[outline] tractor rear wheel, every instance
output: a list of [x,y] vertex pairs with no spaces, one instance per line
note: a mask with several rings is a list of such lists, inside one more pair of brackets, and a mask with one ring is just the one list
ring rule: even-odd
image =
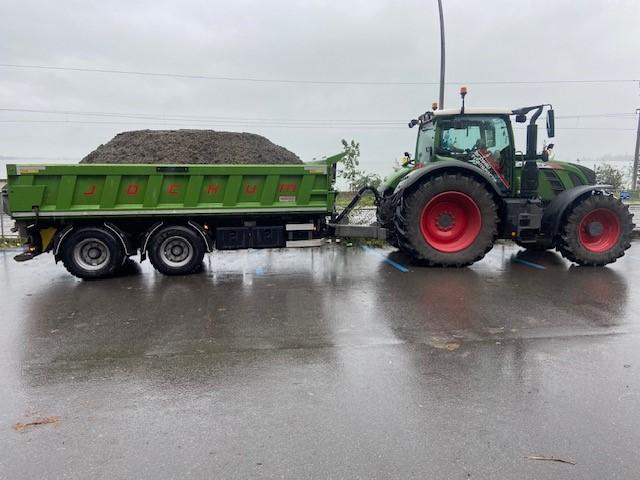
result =
[[395,208],[395,203],[392,197],[388,196],[382,198],[376,210],[376,220],[379,226],[388,230],[387,242],[394,247],[399,248],[399,244],[395,230],[394,220]]
[[600,266],[615,262],[631,245],[631,239],[634,226],[633,217],[628,211],[629,207],[610,195],[597,194],[588,197],[574,206],[566,218],[558,245],[558,249],[563,256],[573,262],[587,266]]
[[481,259],[492,248],[497,232],[497,208],[492,196],[482,184],[471,178],[460,174],[444,174],[430,179],[421,185],[401,202],[396,212],[395,223],[400,248],[408,252],[415,258],[433,266],[465,266]]

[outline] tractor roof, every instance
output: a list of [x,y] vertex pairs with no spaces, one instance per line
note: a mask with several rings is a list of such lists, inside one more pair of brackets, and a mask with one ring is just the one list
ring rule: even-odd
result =
[[[502,115],[509,115],[513,113],[511,109],[490,107],[469,107],[464,109],[464,114],[479,114]],[[460,114],[460,108],[456,108],[452,109],[435,110],[432,114],[436,117],[442,116],[455,115]]]

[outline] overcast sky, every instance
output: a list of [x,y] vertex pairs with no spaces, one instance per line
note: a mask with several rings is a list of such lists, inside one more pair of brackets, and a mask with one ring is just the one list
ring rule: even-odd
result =
[[[1,0],[0,5],[0,63],[241,78],[338,82],[433,82],[439,79],[439,37],[436,0],[230,1],[17,1]],[[404,150],[413,151],[416,131],[407,129],[405,122],[428,109],[438,93],[436,85],[282,83],[183,78],[25,68],[0,67],[0,109],[83,112],[79,115],[0,110],[0,156],[77,160],[121,131],[148,128],[206,128],[260,133],[308,160],[339,152],[341,137],[361,142],[363,168],[385,174]],[[516,107],[539,103],[553,103],[557,117],[582,115],[582,118],[557,118],[556,156],[567,160],[609,154],[632,154],[635,142],[635,110],[640,104],[638,81],[596,83],[482,84],[491,81],[624,80],[640,79],[640,0],[488,0],[482,1],[444,0],[447,43],[447,79],[446,106],[458,106],[457,83],[469,85],[467,105]]]

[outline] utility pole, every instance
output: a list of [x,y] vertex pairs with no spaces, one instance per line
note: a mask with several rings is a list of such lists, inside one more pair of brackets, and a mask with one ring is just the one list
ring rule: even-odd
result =
[[638,117],[638,124],[635,151],[632,178],[632,190],[637,190],[638,186],[638,177],[640,150],[640,108],[635,110]]
[[[444,98],[445,76],[445,43],[444,20],[443,15],[442,0],[438,0],[440,27],[441,52],[440,73],[440,79],[439,102],[439,109],[444,109]],[[637,159],[637,152],[636,157]]]

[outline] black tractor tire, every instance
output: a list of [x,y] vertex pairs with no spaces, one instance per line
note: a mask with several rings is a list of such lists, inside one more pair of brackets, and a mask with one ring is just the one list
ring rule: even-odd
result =
[[62,245],[61,259],[66,269],[73,275],[79,278],[87,280],[105,278],[115,275],[126,259],[125,251],[121,242],[109,231],[100,227],[87,227],[72,231]]
[[[632,234],[634,226],[633,221],[633,215],[629,213],[629,207],[611,195],[601,194],[595,194],[585,198],[574,205],[565,218],[557,248],[562,255],[572,262],[585,266],[602,266],[614,262],[623,255],[631,245]],[[591,221],[595,224],[595,231],[589,231]]]
[[[496,204],[492,195],[485,186],[472,178],[459,174],[444,174],[429,179],[401,200],[397,208],[395,218],[395,225],[400,249],[411,255],[415,259],[429,266],[451,266],[460,267],[469,265],[483,258],[492,247],[497,234],[498,217]],[[433,219],[437,235],[445,235],[448,230],[456,234],[455,227],[461,235],[467,235],[467,240],[458,237],[458,244],[452,243],[443,236],[437,242],[432,235],[431,243],[423,232]],[[450,213],[446,201],[450,199],[454,202],[461,199],[460,207],[454,207]],[[433,210],[442,212],[435,219],[432,214]]]
[[515,243],[519,246],[528,250],[533,251],[542,252],[554,249],[554,245],[552,240],[548,239],[540,240],[530,243],[525,243],[515,239]]
[[394,217],[396,207],[395,206],[395,199],[390,196],[382,198],[376,210],[376,216],[377,224],[381,227],[387,229],[388,233],[387,242],[394,247],[399,248],[399,244],[397,235],[395,231]]
[[200,235],[191,228],[180,225],[163,227],[154,233],[149,242],[148,253],[150,261],[156,270],[166,275],[184,275],[193,273],[201,266],[206,250],[205,242]]

